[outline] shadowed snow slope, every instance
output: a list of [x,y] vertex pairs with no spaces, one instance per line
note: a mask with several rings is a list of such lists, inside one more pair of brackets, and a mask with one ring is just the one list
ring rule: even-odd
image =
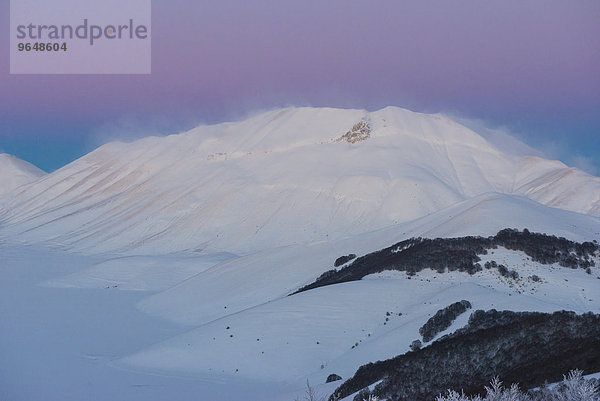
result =
[[46,173],[33,165],[12,155],[2,153],[0,156],[0,197],[5,196],[13,196],[21,186],[28,184],[36,180],[46,174]]
[[116,288],[124,290],[152,291],[166,289],[195,275],[231,257],[231,255],[223,254],[205,255],[200,258],[187,255],[167,255],[139,256],[121,257],[107,260],[85,269],[80,270],[64,277],[47,281],[43,284],[50,287],[73,288]]
[[325,108],[289,108],[267,112],[240,122],[198,127],[186,133],[164,137],[150,137],[130,143],[110,143],[30,185],[14,196],[2,215],[0,236],[25,243],[45,242],[77,251],[155,253],[190,250],[226,251],[244,253],[277,246],[329,240],[377,229],[396,223],[409,221],[481,194],[491,192],[520,194],[548,205],[591,215],[600,214],[600,180],[558,162],[503,153],[473,131],[441,115],[430,115],[389,107],[375,112]]

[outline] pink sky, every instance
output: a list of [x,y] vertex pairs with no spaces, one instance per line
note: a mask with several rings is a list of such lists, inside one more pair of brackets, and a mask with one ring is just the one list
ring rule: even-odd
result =
[[[565,128],[548,134],[561,136],[567,128],[577,126],[575,134],[592,139],[600,130],[600,2],[596,1],[378,1],[339,0],[317,1],[232,0],[210,1],[173,0],[153,2],[152,49],[152,75],[30,76],[8,75],[8,59],[0,61],[0,129],[0,149],[3,135],[40,135],[36,127],[47,126],[47,135],[59,135],[61,126],[79,126],[79,131],[67,135],[83,135],[122,118],[158,118],[187,123],[235,118],[253,110],[294,104],[301,105],[377,108],[392,104],[421,111],[448,111],[530,131],[530,137],[541,137],[545,126]],[[8,0],[1,0],[0,23],[5,33],[8,29]],[[3,35],[0,42],[7,56],[8,36]]]

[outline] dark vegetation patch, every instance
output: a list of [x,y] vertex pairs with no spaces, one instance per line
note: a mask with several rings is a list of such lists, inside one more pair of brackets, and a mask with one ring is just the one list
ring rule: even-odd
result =
[[336,260],[334,263],[334,267],[338,267],[346,263],[351,260],[355,259],[357,255],[355,254],[351,254],[343,256],[342,256],[337,259]]
[[[416,238],[405,240],[383,249],[357,258],[340,270],[333,269],[324,273],[314,282],[299,289],[296,293],[328,285],[359,280],[367,275],[389,270],[405,271],[409,276],[428,268],[441,273],[448,271],[458,271],[473,274],[484,269],[479,263],[480,259],[479,255],[485,255],[489,249],[494,249],[500,246],[510,250],[522,251],[534,261],[544,264],[557,263],[561,266],[574,269],[578,268],[587,269],[595,264],[591,257],[599,250],[598,244],[593,242],[579,243],[551,235],[530,232],[529,230],[503,229],[494,236],[487,237],[471,236],[456,238],[438,238],[434,239]],[[494,262],[487,268],[495,267],[505,277],[517,279],[518,273]]]
[[330,382],[342,380],[342,377],[336,374],[331,374],[327,377],[326,382],[326,383],[330,383]]
[[439,333],[449,328],[454,320],[460,315],[471,308],[471,302],[464,300],[457,302],[437,311],[435,315],[430,318],[419,330],[424,342],[429,342]]
[[411,351],[417,351],[422,348],[422,343],[421,341],[417,339],[412,342],[409,347]]
[[[391,401],[409,400],[413,401],[430,400],[450,389],[464,392],[468,395],[483,394],[490,377],[497,376],[506,383],[520,383],[524,389],[528,389],[542,385],[545,381],[553,382],[560,381],[564,372],[575,369],[582,369],[585,375],[600,371],[600,316],[589,313],[577,315],[573,312],[560,311],[552,314],[533,312],[490,311],[477,311],[472,314],[466,327],[436,341],[427,347],[386,360],[367,364],[360,367],[353,377],[336,389],[330,400],[339,399],[364,389],[378,381],[372,393],[380,399],[387,399]],[[362,400],[359,395],[354,400]]]

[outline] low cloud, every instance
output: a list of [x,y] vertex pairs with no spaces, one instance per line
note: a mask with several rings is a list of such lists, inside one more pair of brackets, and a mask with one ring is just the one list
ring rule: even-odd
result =
[[520,138],[508,128],[503,126],[493,126],[488,122],[479,119],[463,117],[447,113],[451,118],[482,136],[484,138],[501,151],[511,154],[523,156],[524,155],[533,155],[541,157],[549,156],[543,150],[535,148],[526,143],[525,140]]
[[200,124],[199,122],[192,122],[188,120],[174,119],[159,116],[142,118],[131,116],[126,116],[106,123],[93,129],[88,140],[90,147],[96,148],[110,142],[132,142],[146,137],[157,136],[165,136],[180,133],[190,129]]
[[568,166],[574,167],[593,175],[597,175],[600,171],[600,166],[597,159],[582,154],[580,149],[578,150],[574,148],[573,140],[567,136],[552,135],[550,140],[547,136],[534,133],[517,133],[505,126],[495,126],[487,121],[457,115],[452,113],[448,113],[451,118],[476,132],[502,151],[510,154],[519,155],[533,155],[553,160],[559,160]]

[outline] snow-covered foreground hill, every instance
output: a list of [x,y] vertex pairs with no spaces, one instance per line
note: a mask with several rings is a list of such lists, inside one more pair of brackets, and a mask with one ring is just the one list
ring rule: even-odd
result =
[[[468,201],[413,222],[334,242],[274,249],[219,264],[175,286],[141,301],[138,306],[146,312],[195,327],[193,330],[124,359],[123,363],[139,367],[171,370],[189,374],[216,372],[263,380],[278,380],[302,383],[307,378],[319,384],[332,372],[348,378],[360,364],[388,358],[407,351],[411,342],[419,337],[418,330],[436,311],[462,299],[470,301],[475,309],[489,309],[549,312],[562,309],[600,312],[600,268],[594,267],[589,275],[584,271],[537,263],[522,252],[499,248],[482,257],[481,264],[493,260],[515,270],[520,277],[517,281],[503,277],[495,270],[484,270],[473,275],[457,272],[440,273],[426,269],[413,276],[393,271],[365,277],[363,280],[324,287],[291,296],[287,296],[332,268],[336,257],[352,253],[360,255],[386,247],[406,238],[421,236],[493,235],[503,227],[528,228],[533,231],[554,232],[576,240],[600,240],[600,221],[596,218],[546,207],[526,199],[502,195],[490,195]],[[468,313],[450,329],[461,327],[466,321]]]
[[476,133],[444,116],[415,113],[399,108],[389,107],[375,112],[322,108],[289,108],[267,112],[240,122],[198,127],[183,134],[142,139],[131,143],[109,143],[59,170],[33,183],[12,197],[0,216],[0,235],[23,243],[45,243],[76,251],[154,253],[189,250],[221,251],[247,253],[276,246],[324,241],[378,229],[396,223],[409,221],[484,193],[495,192],[523,195],[547,205],[592,215],[600,215],[600,180],[555,161],[503,153]]
[[[224,254],[210,255],[178,254],[158,256],[76,255],[21,246],[0,245],[2,257],[0,303],[3,326],[0,342],[3,361],[0,365],[0,395],[7,399],[64,399],[65,395],[98,399],[259,400],[291,401],[302,394],[307,378],[323,395],[334,391],[336,383],[323,384],[331,372],[348,379],[361,364],[407,352],[412,341],[420,338],[419,329],[436,311],[464,298],[474,309],[500,309],[549,312],[562,309],[600,312],[600,259],[589,275],[583,270],[536,263],[522,253],[499,248],[482,257],[482,263],[491,259],[518,271],[520,280],[505,279],[495,270],[485,270],[474,275],[424,270],[412,276],[392,271],[366,277],[359,281],[329,286],[291,296],[287,296],[331,268],[336,257],[354,252],[359,256],[413,236],[491,235],[505,226],[555,233],[579,241],[600,239],[600,223],[597,218],[543,206],[526,198],[492,194],[468,200],[418,220],[333,242],[276,248],[239,258]],[[436,338],[464,325],[470,314],[466,312]],[[537,274],[539,281],[529,279]]]
[[[314,385],[321,385],[332,372],[348,379],[361,364],[405,353],[413,340],[420,339],[419,329],[436,311],[462,299],[468,300],[474,309],[489,309],[550,312],[563,309],[600,312],[600,268],[592,267],[591,274],[555,265],[543,265],[532,261],[524,253],[500,248],[482,257],[482,262],[493,260],[517,271],[520,279],[514,280],[503,277],[495,270],[485,270],[474,275],[424,270],[413,276],[391,271],[369,276],[359,281],[324,287],[291,296],[287,296],[330,269],[338,256],[354,253],[360,256],[413,236],[458,236],[475,234],[492,235],[504,226],[554,233],[577,241],[600,240],[600,223],[597,218],[544,206],[523,197],[488,194],[458,204],[414,221],[336,241],[276,248],[237,258],[230,255],[195,256],[191,254],[115,257],[100,255],[80,258],[89,263],[76,263],[77,268],[45,269],[35,290],[63,303],[75,295],[83,303],[73,323],[71,307],[55,318],[54,324],[65,325],[60,332],[64,337],[85,335],[88,325],[81,314],[94,310],[102,317],[103,324],[114,325],[111,340],[94,340],[92,333],[88,343],[74,342],[80,353],[67,360],[75,365],[95,363],[108,384],[121,369],[129,373],[116,382],[149,386],[126,390],[132,400],[140,394],[155,394],[159,400],[170,386],[177,386],[182,399],[189,399],[186,391],[213,394],[210,399],[235,400],[292,400],[302,392],[307,379]],[[467,312],[435,338],[463,326],[469,317]],[[152,377],[160,377],[161,389],[148,385]],[[147,323],[142,324],[135,320],[124,325],[121,321],[132,316]],[[318,388],[324,393],[334,391],[335,384]],[[153,316],[135,314],[134,305]],[[113,315],[109,310],[116,307],[124,311]],[[54,336],[42,329],[38,336]],[[8,309],[11,296],[3,301]],[[31,261],[37,264],[45,263],[38,258]],[[55,252],[59,261],[66,256]],[[26,256],[28,248],[18,248]],[[62,350],[72,352],[67,344]]]
[[230,314],[284,297],[314,280],[325,271],[332,269],[337,257],[353,253],[359,255],[375,251],[411,237],[453,237],[469,235],[492,235],[506,227],[524,229],[539,232],[553,233],[578,241],[600,240],[600,219],[543,206],[524,198],[494,194],[476,198],[406,224],[392,226],[384,229],[333,242],[323,242],[305,246],[287,246],[264,251],[223,263],[143,301],[139,306],[145,311],[165,317],[181,323],[194,325],[206,323]]

